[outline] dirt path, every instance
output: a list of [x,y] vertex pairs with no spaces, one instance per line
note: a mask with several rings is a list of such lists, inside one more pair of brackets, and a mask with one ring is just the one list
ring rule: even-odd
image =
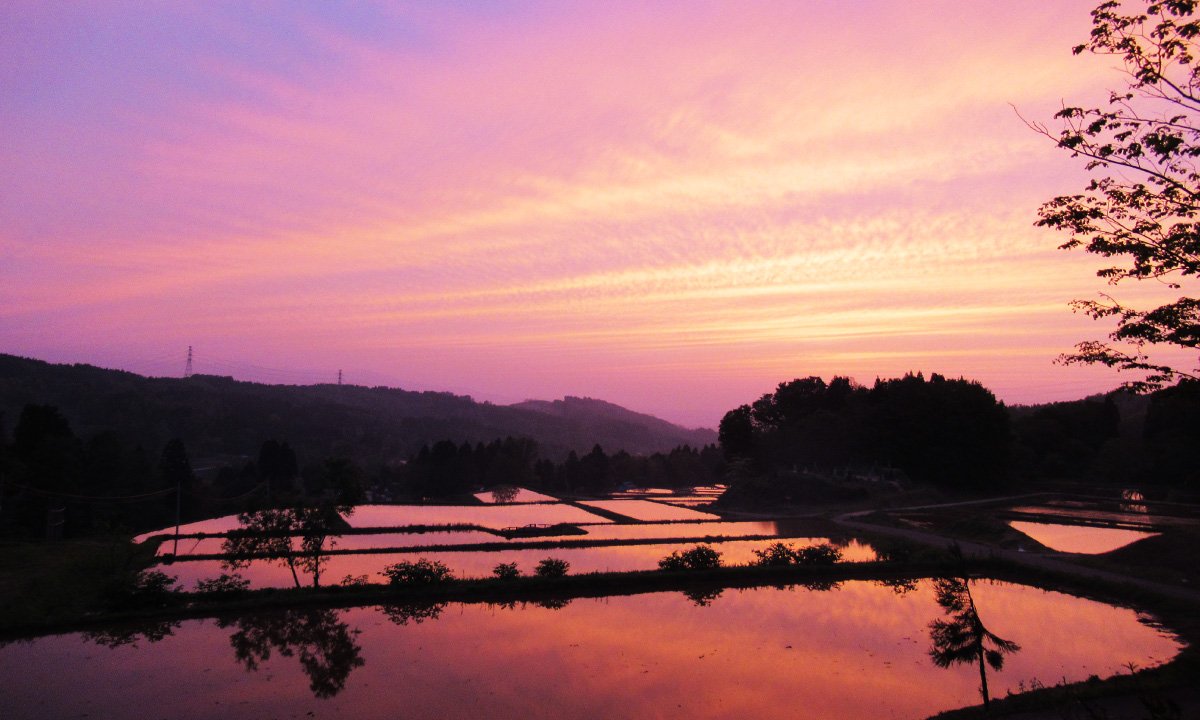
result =
[[[1162,595],[1200,603],[1200,590],[1185,586],[1179,586],[1153,581],[1080,565],[1064,560],[1071,554],[1022,552],[995,547],[975,542],[960,540],[929,532],[914,529],[898,528],[862,522],[856,519],[875,511],[868,510],[842,514],[835,518],[834,522],[847,528],[898,537],[928,545],[947,547],[956,542],[965,555],[983,557],[992,556],[1028,566],[1079,576],[1100,579],[1111,582],[1131,584]],[[888,509],[897,512],[909,510],[949,507],[998,501],[994,499],[986,501],[976,501],[906,508]],[[1023,499],[1031,496],[1018,496],[1010,499]]]

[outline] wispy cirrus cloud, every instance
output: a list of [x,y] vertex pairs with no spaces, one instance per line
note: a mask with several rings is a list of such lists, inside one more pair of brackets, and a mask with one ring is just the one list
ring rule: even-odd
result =
[[[885,376],[919,368],[973,376],[1027,400],[1021,384],[1036,374],[1058,377],[1048,360],[1091,329],[1063,305],[1095,288],[1094,263],[1053,250],[1057,240],[1030,226],[1038,203],[1081,182],[1080,172],[1021,124],[1009,104],[1046,118],[1064,97],[1096,98],[1114,78],[1104,64],[1068,52],[1088,30],[1087,3],[843,3],[568,3],[236,6],[217,3],[125,6],[10,4],[0,14],[17,39],[0,51],[4,176],[0,181],[0,324],[9,350],[56,359],[115,358],[130,347],[204,344],[215,357],[309,367],[313,356],[423,386],[465,388],[510,397],[591,393],[688,423],[714,424],[723,411],[793,376],[842,372]],[[697,378],[719,378],[706,401],[693,397]],[[1047,398],[1068,395],[1041,383],[1035,393]]]

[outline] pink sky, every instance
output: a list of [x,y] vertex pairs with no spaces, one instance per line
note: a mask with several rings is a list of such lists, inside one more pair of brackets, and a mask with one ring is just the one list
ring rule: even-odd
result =
[[499,402],[578,395],[597,397],[690,426],[714,426],[725,412],[796,376],[846,374],[863,382],[919,370],[977,379],[1010,404],[1073,399],[1118,385],[1114,372],[1051,364],[1077,341],[1102,337],[1106,328],[1070,311],[1066,302],[1104,290],[1091,257],[1055,250],[1065,238],[1032,226],[1041,201],[1085,186],[1083,168],[1023,125],[1015,113],[1046,121],[1063,102],[1098,104],[1122,79],[1107,60],[1070,54],[1087,36],[1094,1],[1001,0],[987,3],[845,0],[727,3],[566,2],[314,3],[16,2],[0,9],[0,352],[158,374],[181,374],[188,345],[196,347],[195,371],[273,382],[332,382],[343,368],[348,382],[453,391]]

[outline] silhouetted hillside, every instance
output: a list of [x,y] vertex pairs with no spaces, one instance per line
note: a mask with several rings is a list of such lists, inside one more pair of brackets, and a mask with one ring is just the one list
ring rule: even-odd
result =
[[110,429],[154,452],[175,436],[183,439],[193,457],[236,455],[256,456],[265,438],[286,441],[307,459],[346,454],[362,462],[405,460],[424,444],[443,440],[485,442],[508,436],[526,436],[538,441],[542,457],[562,460],[571,449],[582,455],[598,443],[611,453],[622,449],[634,455],[665,451],[685,443],[697,446],[716,441],[714,430],[690,430],[601,401],[570,398],[552,403],[529,402],[514,406],[499,406],[448,393],[407,391],[393,388],[331,385],[290,386],[240,382],[227,377],[153,378],[85,365],[60,365],[0,354],[0,407],[5,431],[10,433],[25,403],[56,405],[81,438]]
[[[602,400],[568,396],[563,399],[554,401],[528,400],[508,407],[516,409],[535,411],[559,419],[562,423],[571,424],[591,432],[600,431],[607,436],[614,438],[611,445],[600,443],[608,452],[623,449],[632,454],[639,454],[632,447],[639,444],[642,436],[648,432],[655,436],[676,438],[672,441],[672,447],[684,444],[697,448],[717,442],[717,433],[710,429],[686,429],[655,417],[634,412],[620,406]],[[586,443],[586,438],[580,435],[579,441]],[[652,452],[663,448],[655,448]]]

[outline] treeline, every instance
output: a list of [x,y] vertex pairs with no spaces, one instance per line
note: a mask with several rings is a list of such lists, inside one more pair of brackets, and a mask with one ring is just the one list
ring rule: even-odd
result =
[[363,500],[413,502],[459,496],[489,487],[525,487],[550,493],[603,492],[628,482],[640,487],[687,487],[714,484],[723,473],[723,455],[715,443],[696,450],[685,444],[667,452],[638,457],[622,450],[609,455],[598,444],[581,457],[571,450],[563,462],[541,457],[536,440],[513,437],[475,445],[444,440],[422,446],[406,463],[364,463],[358,458],[315,455],[312,450],[274,439],[262,440],[254,457],[232,456],[203,459],[203,467],[195,467],[185,441],[176,437],[151,450],[108,429],[82,438],[58,407],[31,403],[21,410],[10,437],[0,414],[0,536],[33,537],[83,536],[109,532],[134,533],[202,519],[269,507],[321,500],[333,491],[343,496],[349,487]]
[[1200,490],[1200,381],[1184,380],[1175,386],[1142,397],[1116,391],[1102,397],[1030,407],[1013,408],[1015,442],[1013,452],[1013,466],[1018,477],[1025,480],[1064,479]]
[[836,469],[878,475],[880,470],[898,470],[911,479],[942,486],[991,487],[1007,478],[1012,424],[1004,406],[979,383],[932,374],[927,381],[920,373],[890,380],[877,380],[871,388],[837,376],[828,384],[816,376],[779,384],[777,391],[727,413],[720,424],[719,439],[728,458],[748,460],[759,472],[782,467],[828,473]]
[[288,443],[269,439],[260,445],[256,460],[194,468],[184,441],[175,437],[152,451],[107,429],[86,438],[78,436],[65,416],[55,406],[30,404],[23,408],[9,438],[0,415],[0,537],[62,537],[135,532],[165,527],[177,521],[189,522],[292,501],[298,497],[319,497],[329,489],[360,485],[365,477],[357,465],[348,458],[332,457],[302,465]]
[[609,456],[598,444],[581,457],[572,450],[561,464],[539,456],[537,443],[529,438],[509,438],[485,444],[455,443],[447,440],[424,446],[399,472],[397,493],[412,499],[447,497],[471,492],[474,488],[504,486],[523,487],[550,493],[597,493],[611,491],[626,483],[634,486],[667,488],[707,486],[715,484],[722,476],[724,463],[721,451],[714,443],[696,450],[685,444],[665,453],[637,456],[621,450]]
[[[775,392],[726,413],[720,425],[719,440],[727,459],[738,461],[737,472],[762,484],[769,475],[776,491],[790,483],[796,492],[810,492],[825,479],[856,479],[877,482],[924,482],[943,488],[985,493],[1018,481],[1073,480],[1200,489],[1200,383],[1188,380],[1144,398],[1120,393],[1085,400],[1009,409],[978,382],[917,373],[864,386],[842,376],[827,382],[816,376],[781,383]],[[849,482],[832,482],[844,492]]]
[[0,353],[0,412],[13,422],[26,404],[50,404],[60,409],[83,438],[111,430],[132,444],[157,449],[173,438],[183,439],[195,459],[223,456],[254,457],[265,438],[285,439],[314,457],[349,457],[366,466],[400,464],[423,447],[444,439],[475,444],[510,435],[536,439],[543,457],[563,461],[571,449],[584,454],[596,443],[640,456],[686,444],[696,446],[716,442],[713,430],[689,430],[600,401],[573,397],[551,403],[526,402],[516,406],[500,406],[442,392],[413,392],[395,388],[329,384],[300,386],[270,385],[204,375],[181,378],[147,378],[132,373],[81,365],[52,364]]

